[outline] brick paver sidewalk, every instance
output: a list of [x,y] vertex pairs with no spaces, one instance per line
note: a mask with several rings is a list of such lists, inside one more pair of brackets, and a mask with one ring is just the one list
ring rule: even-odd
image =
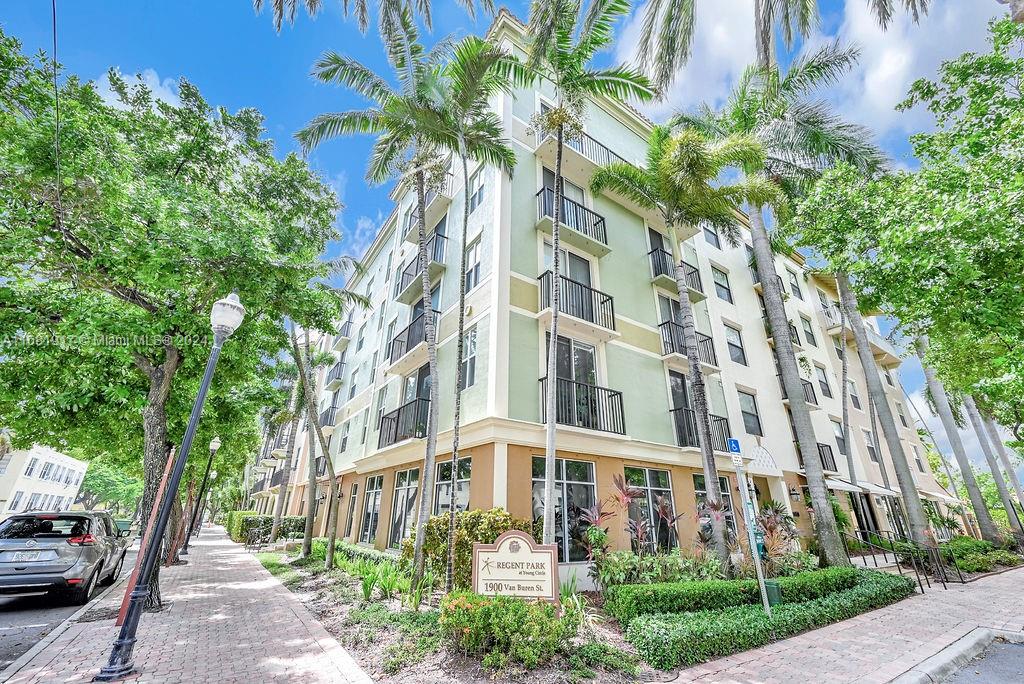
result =
[[800,682],[879,683],[889,682],[978,627],[1017,631],[1024,631],[1024,567],[963,585],[950,584],[948,591],[935,584],[923,595],[916,595],[897,604],[760,648],[730,656],[682,671],[678,682],[753,683],[764,684]]
[[[222,528],[208,528],[190,546],[189,565],[161,569],[163,599],[172,603],[168,610],[142,617],[134,659],[141,672],[125,681],[173,683],[180,682],[236,682],[240,684],[279,682],[373,684],[348,654],[309,613],[294,594],[281,585],[253,557],[226,537]],[[105,662],[117,630],[112,619],[74,623],[12,677],[11,683],[60,682],[65,684],[89,681]],[[123,585],[103,598],[99,607],[117,607],[123,594]]]

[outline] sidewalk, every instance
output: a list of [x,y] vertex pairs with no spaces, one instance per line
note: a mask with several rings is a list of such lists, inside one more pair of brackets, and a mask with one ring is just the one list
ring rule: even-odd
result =
[[1023,567],[964,585],[950,584],[947,591],[935,582],[925,595],[916,595],[897,604],[759,648],[686,669],[680,673],[679,682],[751,683],[766,684],[800,681],[870,684],[889,682],[979,627],[1019,632],[1024,630],[1024,571]]
[[[143,615],[133,658],[140,672],[123,681],[174,683],[213,682],[235,682],[242,684],[277,682],[372,684],[371,680],[296,598],[239,545],[229,541],[222,528],[207,528],[190,544],[189,565],[161,569],[163,599],[172,605],[163,612]],[[13,684],[89,682],[105,662],[118,631],[112,619],[91,622],[76,622],[38,653],[7,681]],[[85,613],[119,606],[128,574],[127,567],[119,586]]]

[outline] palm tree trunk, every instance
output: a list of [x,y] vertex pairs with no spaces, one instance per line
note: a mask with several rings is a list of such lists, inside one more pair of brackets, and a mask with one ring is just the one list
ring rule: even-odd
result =
[[1002,464],[1008,476],[1017,496],[1019,505],[1024,506],[1024,492],[1016,472],[1009,458],[1004,444],[999,434],[997,426],[991,415],[985,417],[985,422],[990,440],[995,446]]
[[437,433],[438,399],[439,395],[435,320],[431,298],[426,239],[425,210],[425,173],[421,170],[416,170],[415,181],[418,209],[419,252],[418,257],[423,294],[424,324],[430,382],[425,451],[423,463],[423,470],[420,477],[420,491],[417,527],[414,543],[414,584],[419,582],[423,575],[424,566],[423,545],[432,505]]
[[[560,227],[562,203],[562,166],[564,131],[564,126],[560,124],[556,132],[556,154],[554,200],[552,231],[552,261],[550,294],[551,324],[550,336],[548,341],[545,398],[546,435],[543,525],[543,544],[555,544],[555,509],[557,394],[557,360],[558,328],[560,297]],[[563,510],[563,515],[567,515],[567,510]]]
[[987,437],[981,415],[974,400],[971,395],[964,395],[964,405],[981,447],[983,453],[996,485],[999,496],[1005,510],[1010,528],[1015,534],[1024,535],[1024,529],[1018,516],[1004,478]]
[[754,0],[755,46],[758,69],[769,69],[774,62],[773,44],[773,23],[767,7],[767,0]]
[[[306,515],[301,553],[302,559],[310,556],[312,552],[312,541],[315,522],[315,512],[317,496],[316,447],[314,433],[310,417],[307,413],[307,476],[306,499]],[[308,329],[304,333],[304,342],[306,357],[312,359]],[[330,456],[326,453],[325,458]],[[302,382],[301,375],[299,382]]]
[[911,539],[917,543],[930,545],[934,543],[927,517],[913,478],[893,416],[869,343],[864,323],[857,307],[857,301],[849,283],[848,275],[844,272],[837,272],[836,277],[842,303],[849,317],[859,358],[865,374],[869,396],[872,400],[886,441],[904,504],[903,508],[909,522]]
[[[290,475],[291,464],[294,457],[296,438],[302,412],[298,408],[298,380],[292,388],[289,404],[289,410],[292,414],[286,450],[286,457],[282,465],[282,470],[286,475]],[[273,544],[276,540],[280,530],[281,519],[284,511],[288,482],[284,480],[281,484],[276,501],[269,541]]]
[[461,417],[462,382],[463,382],[462,367],[464,352],[466,275],[467,265],[467,249],[469,206],[468,166],[465,139],[459,135],[459,150],[462,168],[464,200],[460,244],[460,268],[458,314],[455,371],[455,388],[453,426],[453,435],[449,500],[448,540],[445,587],[447,592],[451,592],[453,588],[455,553],[454,540],[456,524],[456,495]]
[[983,539],[995,543],[1001,542],[998,531],[983,499],[958,431],[948,399],[943,386],[932,368],[924,363],[928,344],[926,336],[921,336],[915,341],[916,353],[921,361],[927,385],[936,409],[954,453]]
[[790,336],[789,321],[785,310],[768,234],[763,222],[761,206],[753,206],[748,213],[752,238],[753,251],[764,295],[765,305],[775,344],[775,349],[783,384],[790,402],[790,409],[799,448],[804,457],[804,470],[814,512],[814,525],[824,565],[850,565],[843,541],[839,534],[824,479],[823,465],[818,457],[817,443],[808,406],[804,399],[804,390]]

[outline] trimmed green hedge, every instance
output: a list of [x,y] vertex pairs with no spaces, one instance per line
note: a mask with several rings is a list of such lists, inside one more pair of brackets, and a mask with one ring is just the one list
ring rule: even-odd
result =
[[[716,580],[638,585],[621,585],[608,588],[605,593],[604,610],[625,626],[637,616],[660,613],[680,613],[720,609],[760,602],[759,588],[755,579],[743,580]],[[858,581],[858,571],[850,567],[835,567],[810,571],[777,579],[785,603],[792,603],[814,599],[853,587]]]
[[[273,516],[259,514],[254,511],[230,511],[225,518],[225,527],[231,539],[239,543],[245,543],[248,532],[254,528],[269,527],[273,521]],[[284,538],[302,537],[305,527],[305,516],[282,516],[279,537]]]
[[835,622],[899,601],[914,593],[915,583],[907,577],[874,571],[857,571],[860,579],[854,587],[811,600],[774,606],[770,618],[758,604],[674,615],[643,615],[631,621],[626,632],[626,638],[649,664],[660,669],[668,669],[683,665],[691,665],[764,645],[768,643]]
[[245,541],[242,530],[242,521],[248,518],[258,516],[258,512],[250,510],[229,511],[225,517],[225,528],[230,538],[234,541],[241,543]]
[[[335,554],[353,560],[365,559],[378,563],[382,562],[401,563],[397,555],[370,548],[359,546],[340,540],[336,540]],[[328,539],[324,537],[312,539],[311,557],[321,560],[325,560]]]

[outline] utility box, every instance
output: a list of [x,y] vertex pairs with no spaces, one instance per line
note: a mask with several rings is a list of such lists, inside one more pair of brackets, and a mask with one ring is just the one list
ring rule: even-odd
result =
[[776,580],[769,579],[764,581],[769,605],[772,606],[778,605],[782,603],[782,599],[781,588]]

